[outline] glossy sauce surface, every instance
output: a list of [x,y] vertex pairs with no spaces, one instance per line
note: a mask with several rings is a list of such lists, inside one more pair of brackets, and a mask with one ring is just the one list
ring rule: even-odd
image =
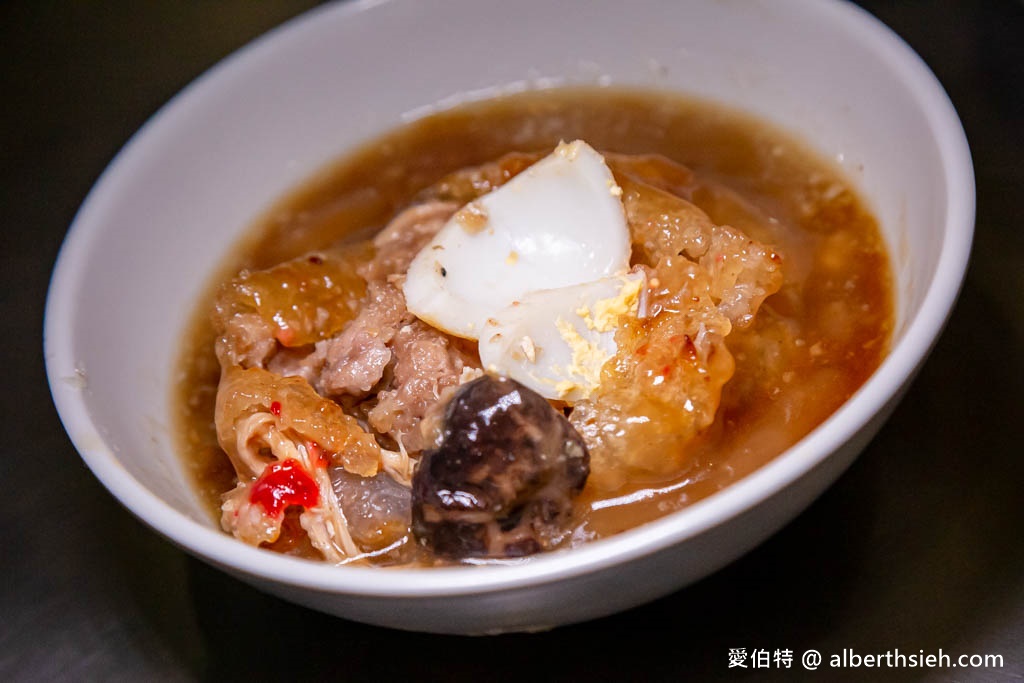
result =
[[783,258],[785,279],[781,290],[767,299],[751,328],[730,334],[726,343],[736,360],[736,373],[725,386],[716,420],[688,449],[685,466],[664,480],[633,481],[610,494],[588,486],[576,501],[574,542],[612,534],[681,508],[730,484],[775,457],[827,418],[870,376],[888,349],[894,314],[889,257],[875,221],[841,173],[787,134],[744,115],[703,102],[665,94],[608,90],[572,90],[529,93],[443,112],[386,135],[344,159],[280,201],[240,242],[197,306],[195,320],[183,342],[177,421],[182,453],[211,512],[218,510],[221,494],[233,486],[233,470],[217,443],[212,420],[219,368],[214,356],[209,314],[216,285],[242,268],[266,268],[316,248],[371,235],[423,190],[450,172],[516,151],[545,151],[561,141],[582,138],[601,151],[634,154],[659,153],[690,168],[697,176],[690,199],[719,224],[728,224],[773,247]]

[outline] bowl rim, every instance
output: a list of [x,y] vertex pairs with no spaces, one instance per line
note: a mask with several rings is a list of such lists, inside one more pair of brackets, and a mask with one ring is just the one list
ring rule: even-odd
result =
[[821,20],[856,35],[883,58],[916,101],[937,145],[947,188],[943,237],[937,266],[918,310],[879,367],[851,398],[814,430],[770,462],[727,487],[683,509],[619,534],[523,560],[484,565],[429,568],[338,567],[324,563],[284,556],[247,545],[172,508],[122,467],[111,448],[94,443],[101,427],[93,421],[81,391],[64,379],[75,369],[72,334],[65,334],[74,318],[75,296],[87,269],[90,239],[106,206],[116,200],[116,179],[136,156],[145,155],[152,134],[166,126],[180,106],[248,67],[255,56],[272,49],[282,35],[296,37],[329,12],[345,17],[385,4],[390,0],[357,0],[339,5],[317,7],[269,31],[215,65],[174,96],[135,133],[102,173],[74,218],[59,253],[51,279],[44,313],[44,354],[49,385],[61,421],[86,465],[123,506],[139,519],[183,549],[218,566],[256,578],[324,592],[373,597],[436,597],[479,594],[535,586],[600,571],[665,549],[725,523],[779,493],[828,458],[875,417],[910,380],[929,353],[951,313],[965,276],[973,237],[975,206],[974,173],[966,137],[950,99],[926,64],[899,36],[868,12],[844,1],[806,2],[805,11],[819,13]]

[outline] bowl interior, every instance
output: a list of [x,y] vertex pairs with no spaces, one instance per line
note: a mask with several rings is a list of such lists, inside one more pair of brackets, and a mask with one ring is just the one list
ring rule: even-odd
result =
[[[729,104],[760,116],[792,132],[842,166],[879,217],[893,257],[899,303],[893,353],[863,391],[806,441],[824,446],[802,450],[786,477],[828,455],[820,431],[842,425],[848,435],[892,397],[920,362],[952,305],[965,267],[973,215],[973,182],[966,145],[955,113],[932,75],[896,37],[854,7],[832,2],[568,2],[480,0],[353,2],[319,9],[270,34],[212,70],[167,105],[119,155],[85,202],[66,241],[52,284],[46,320],[46,359],[54,397],[68,432],[90,467],[128,508],[175,541],[221,564],[232,564],[255,553],[217,531],[188,486],[172,444],[169,402],[181,336],[200,293],[239,235],[276,199],[333,159],[379,133],[442,106],[516,90],[571,84],[627,85],[675,90]],[[728,490],[704,502],[710,515],[751,505],[786,484],[765,474],[761,488],[746,486],[728,506]],[[684,525],[685,510],[666,523]]]

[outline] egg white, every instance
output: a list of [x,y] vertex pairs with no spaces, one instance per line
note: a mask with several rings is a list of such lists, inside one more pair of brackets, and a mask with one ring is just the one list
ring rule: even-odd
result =
[[412,261],[403,288],[409,310],[424,321],[451,334],[477,340],[488,318],[534,290],[568,287],[626,272],[629,268],[630,238],[618,187],[602,156],[585,142],[561,143],[555,151],[495,190],[479,198],[456,214]]

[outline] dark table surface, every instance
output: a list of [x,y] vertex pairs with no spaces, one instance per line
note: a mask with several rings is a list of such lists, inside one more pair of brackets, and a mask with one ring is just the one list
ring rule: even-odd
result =
[[[963,119],[974,157],[978,188],[977,231],[973,259],[959,304],[933,354],[900,407],[853,467],[803,515],[753,552],[711,577],[652,604],[615,616],[542,634],[468,639],[397,632],[332,618],[265,596],[175,549],[126,513],[85,468],[60,426],[45,381],[41,344],[43,305],[49,274],[65,231],[89,188],[120,146],[163,102],[221,57],[313,4],[303,0],[162,2],[10,2],[0,5],[0,153],[0,339],[7,382],[0,392],[0,413],[5,419],[0,466],[0,680],[219,680],[280,678],[362,680],[731,680],[741,677],[832,680],[1018,680],[1024,677],[1024,357],[1024,170],[1024,6],[1021,2],[873,1],[862,4],[906,39],[938,74]],[[727,668],[729,648],[840,651],[1002,655],[1003,668],[746,671]]]

